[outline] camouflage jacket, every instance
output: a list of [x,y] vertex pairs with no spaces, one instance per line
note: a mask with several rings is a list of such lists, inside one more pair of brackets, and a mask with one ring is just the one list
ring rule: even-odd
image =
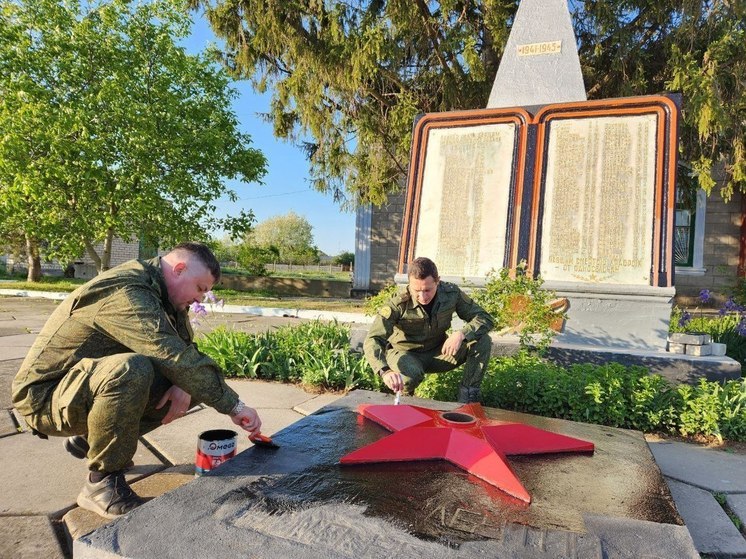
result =
[[433,306],[430,315],[411,295],[408,288],[389,300],[378,312],[364,342],[364,348],[366,359],[375,372],[379,372],[386,364],[386,352],[389,345],[395,349],[403,351],[430,351],[441,346],[445,342],[454,312],[466,323],[461,329],[467,343],[477,339],[488,332],[493,326],[493,318],[458,287],[454,284],[441,281],[438,286]]
[[222,413],[229,413],[238,401],[238,395],[225,383],[221,370],[213,360],[199,352],[192,341],[193,335],[186,310],[177,312],[169,301],[159,259],[147,261],[130,261],[99,275],[70,294],[51,315],[32,346],[13,382],[12,399],[14,406],[26,416],[40,409],[65,374],[83,358],[99,358],[114,354],[133,352],[149,357],[157,370],[171,382],[190,394],[193,403],[203,402]]

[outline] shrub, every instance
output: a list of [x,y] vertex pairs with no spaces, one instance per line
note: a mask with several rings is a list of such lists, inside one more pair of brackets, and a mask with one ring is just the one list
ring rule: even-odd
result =
[[519,335],[519,342],[522,347],[534,346],[541,350],[550,344],[562,320],[566,318],[564,313],[554,311],[549,305],[556,296],[553,292],[542,289],[543,279],[534,278],[526,273],[526,265],[523,261],[517,268],[515,278],[511,278],[508,270],[491,271],[487,276],[487,280],[483,289],[475,289],[472,294],[474,300],[495,318],[495,330],[507,332],[514,331]]
[[[602,365],[580,364],[567,368],[545,361],[535,354],[524,351],[515,356],[491,359],[482,385],[483,405],[545,416],[652,432],[715,437],[738,441],[746,441],[746,379],[722,383],[700,380],[698,384],[673,387],[661,376],[648,374],[645,368],[611,363]],[[349,350],[349,330],[344,325],[315,321],[260,334],[250,334],[219,328],[197,340],[200,350],[210,356],[231,376],[297,382],[332,390],[357,388],[385,390],[381,379],[372,372],[362,356]],[[428,375],[415,394],[420,397],[449,401],[455,401],[462,371],[458,368],[447,373]]]
[[401,287],[396,284],[391,284],[384,288],[375,295],[366,297],[364,305],[364,314],[367,316],[374,316],[387,302],[387,301],[396,295]]
[[314,321],[295,326],[288,326],[269,332],[254,334],[233,331],[220,327],[198,339],[197,343],[200,350],[215,360],[229,376],[275,380],[285,382],[301,382],[308,385],[331,390],[343,389],[348,390],[357,387],[376,390],[381,388],[380,380],[368,367],[364,357],[351,351],[350,346],[349,329],[337,323],[325,323]]

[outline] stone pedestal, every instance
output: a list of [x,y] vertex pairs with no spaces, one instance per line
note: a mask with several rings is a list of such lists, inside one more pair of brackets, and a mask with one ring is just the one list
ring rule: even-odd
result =
[[[643,556],[677,559],[699,557],[643,436],[636,432],[527,415],[485,408],[491,419],[521,422],[595,443],[594,455],[552,455],[511,457],[510,464],[534,498],[529,506],[447,463],[431,461],[340,467],[340,457],[390,434],[385,429],[355,413],[360,403],[393,403],[392,396],[358,390],[273,436],[280,449],[251,448],[203,477],[146,504],[126,516],[75,541],[75,559],[129,557],[161,559],[166,557],[255,558],[450,558],[488,557],[503,558],[637,558]],[[438,409],[454,409],[456,404],[406,398],[406,403]]]
[[556,338],[556,343],[610,349],[662,351],[666,348],[672,302],[675,292],[673,287],[664,288],[660,287],[596,284],[546,281],[544,287],[569,300],[568,318],[563,330]]

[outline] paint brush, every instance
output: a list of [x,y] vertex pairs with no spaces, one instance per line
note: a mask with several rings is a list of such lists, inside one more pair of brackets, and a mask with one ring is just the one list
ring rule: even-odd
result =
[[400,403],[401,391],[396,391],[395,396],[394,405],[399,405]]
[[280,448],[278,444],[274,443],[272,439],[268,436],[264,435],[258,432],[257,434],[249,436],[249,440],[257,446],[268,448],[276,449]]

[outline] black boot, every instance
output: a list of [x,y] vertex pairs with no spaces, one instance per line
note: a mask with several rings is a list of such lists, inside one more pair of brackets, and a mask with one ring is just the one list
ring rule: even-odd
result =
[[63,443],[64,448],[74,457],[80,459],[85,459],[88,451],[90,447],[85,436],[77,435],[76,436],[68,437]]
[[458,393],[458,402],[463,403],[479,403],[481,399],[481,389],[478,387],[466,387],[460,386]]
[[77,503],[80,507],[100,515],[106,518],[113,519],[129,512],[145,502],[129,487],[122,471],[107,473],[100,481],[93,482],[90,477],[86,482],[77,498]]

